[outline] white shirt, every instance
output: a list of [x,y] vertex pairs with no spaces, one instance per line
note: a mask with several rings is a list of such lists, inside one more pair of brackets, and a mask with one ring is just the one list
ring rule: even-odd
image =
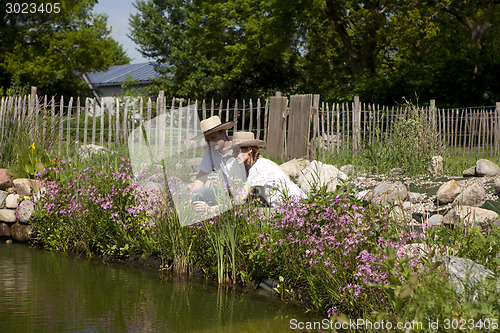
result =
[[[239,165],[233,155],[232,149],[227,153],[223,155],[220,153],[208,147],[200,165],[200,171],[207,173],[211,173],[215,169],[219,175],[220,181],[228,183],[232,192],[234,193],[241,188],[246,180],[246,172],[243,164]],[[210,153],[211,151],[212,158],[210,158]]]
[[298,196],[302,198],[306,197],[305,193],[294,183],[290,179],[281,169],[277,164],[270,160],[262,157],[260,157],[251,168],[250,167],[247,183],[252,187],[256,188],[258,192],[267,202],[271,207],[274,206],[283,200],[285,194],[288,196]]

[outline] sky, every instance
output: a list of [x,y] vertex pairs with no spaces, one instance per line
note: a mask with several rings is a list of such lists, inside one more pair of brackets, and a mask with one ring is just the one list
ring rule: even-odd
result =
[[149,59],[143,57],[136,49],[136,45],[126,34],[130,34],[129,29],[129,20],[130,14],[135,14],[138,10],[133,6],[134,0],[99,0],[98,4],[94,6],[94,13],[103,13],[108,15],[108,26],[111,27],[111,37],[122,45],[127,54],[131,59],[131,64],[147,62]]

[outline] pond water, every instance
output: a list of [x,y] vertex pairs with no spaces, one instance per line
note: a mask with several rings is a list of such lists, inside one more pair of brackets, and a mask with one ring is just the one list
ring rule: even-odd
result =
[[322,319],[297,307],[285,304],[267,294],[222,287],[218,288],[215,284],[201,281],[196,282],[179,279],[161,277],[157,270],[133,265],[49,252],[23,244],[2,244],[0,250],[0,332],[7,332],[283,332],[290,331],[290,320],[305,321],[318,321]]

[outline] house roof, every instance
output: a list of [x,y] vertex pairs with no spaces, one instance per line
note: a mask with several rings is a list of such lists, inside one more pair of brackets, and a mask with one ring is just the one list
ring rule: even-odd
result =
[[104,86],[121,85],[124,81],[132,79],[138,81],[139,84],[145,84],[153,82],[153,79],[159,75],[155,70],[153,64],[148,62],[146,63],[123,65],[113,66],[106,71],[92,73],[88,73],[88,76],[93,86],[97,87],[100,86]]

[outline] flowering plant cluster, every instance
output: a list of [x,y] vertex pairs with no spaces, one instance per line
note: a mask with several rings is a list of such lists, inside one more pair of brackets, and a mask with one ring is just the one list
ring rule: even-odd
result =
[[[329,316],[337,311],[353,313],[364,308],[366,304],[384,304],[384,293],[380,287],[390,283],[388,272],[381,266],[387,259],[385,248],[391,247],[399,258],[403,258],[407,253],[399,250],[422,235],[412,232],[405,232],[389,219],[386,213],[372,206],[365,207],[359,204],[356,199],[345,194],[339,195],[330,194],[318,200],[313,197],[305,201],[293,198],[283,203],[279,209],[279,218],[274,219],[274,228],[270,234],[262,234],[260,246],[268,248],[268,259],[279,268],[280,274],[297,287],[308,286],[312,303],[317,309],[328,309]],[[418,257],[409,261],[415,274],[420,267]]]
[[57,177],[44,180],[45,191],[38,204],[38,210],[33,222],[33,226],[39,242],[50,248],[61,250],[73,250],[94,253],[123,254],[128,251],[144,245],[151,227],[148,217],[152,201],[150,195],[134,182],[130,164],[127,159],[122,158],[117,164],[105,163],[99,167],[87,167],[80,169],[63,160],[49,170]]

